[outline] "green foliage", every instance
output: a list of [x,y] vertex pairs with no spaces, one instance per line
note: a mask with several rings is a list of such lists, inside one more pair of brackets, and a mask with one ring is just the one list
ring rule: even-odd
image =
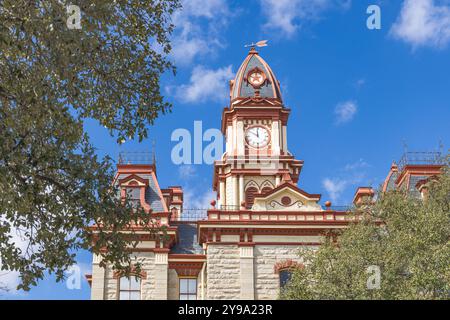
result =
[[[361,219],[359,223],[351,223],[349,228],[339,233],[328,234],[322,246],[315,251],[303,249],[300,253],[306,265],[303,269],[295,271],[290,283],[281,295],[281,299],[450,299],[450,175],[447,170],[438,180],[429,183],[429,196],[426,202],[400,192],[390,192],[380,195],[376,204],[360,208],[353,214]],[[379,289],[368,289],[368,281],[372,273],[367,271],[369,266],[379,266],[381,273]]]
[[[2,270],[18,270],[22,281],[20,288],[28,290],[48,271],[56,274],[58,280],[64,279],[64,270],[74,263],[75,251],[81,248],[103,253],[104,262],[110,262],[118,268],[128,268],[130,260],[126,247],[137,242],[131,237],[126,237],[118,231],[135,222],[148,227],[148,232],[155,232],[146,213],[139,211],[133,214],[129,205],[124,206],[116,196],[117,192],[111,185],[114,175],[111,158],[98,159],[83,129],[83,121],[87,118],[96,119],[120,140],[137,135],[141,140],[147,136],[147,127],[157,116],[170,110],[170,106],[160,94],[159,78],[167,70],[175,70],[167,58],[170,48],[169,36],[173,28],[169,17],[179,6],[178,0],[156,1],[149,0],[129,1],[71,1],[81,8],[81,29],[69,29],[66,24],[68,15],[62,1],[40,1],[6,0],[0,3],[0,254]],[[92,232],[85,226],[102,221],[102,227],[92,247]]]

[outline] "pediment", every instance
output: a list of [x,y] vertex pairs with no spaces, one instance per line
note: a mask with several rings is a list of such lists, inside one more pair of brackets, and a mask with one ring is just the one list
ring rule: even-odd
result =
[[137,187],[147,186],[149,181],[137,175],[133,174],[119,180],[119,184],[122,186],[139,186]]
[[317,203],[320,199],[321,195],[315,194],[310,194],[300,189],[292,183],[286,183],[274,189],[267,193],[256,195],[252,210],[259,211],[321,211],[324,209]]
[[278,99],[270,98],[254,97],[250,97],[242,100],[237,104],[236,105],[244,106],[249,105],[266,105],[277,106],[281,106],[281,101]]

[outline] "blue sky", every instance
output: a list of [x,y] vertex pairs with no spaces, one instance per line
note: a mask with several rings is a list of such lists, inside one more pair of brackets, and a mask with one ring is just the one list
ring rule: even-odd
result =
[[[392,161],[400,159],[406,145],[409,151],[438,151],[440,140],[447,151],[450,137],[450,0],[415,0],[411,1],[387,0],[260,0],[238,1],[212,0],[189,0],[182,11],[173,18],[177,28],[173,37],[174,52],[171,57],[177,66],[177,76],[164,75],[162,87],[167,100],[173,103],[173,112],[157,119],[154,126],[149,128],[149,138],[141,143],[133,139],[120,146],[95,121],[87,121],[86,128],[100,155],[109,155],[116,159],[119,151],[151,151],[153,139],[156,144],[158,178],[161,186],[183,185],[188,207],[204,207],[215,196],[212,192],[212,165],[178,166],[172,163],[170,155],[175,142],[171,142],[171,133],[179,127],[193,132],[194,121],[202,121],[203,129],[220,128],[221,111],[228,102],[228,83],[247,54],[244,44],[264,39],[269,39],[269,46],[260,50],[260,54],[270,65],[281,83],[284,102],[292,110],[288,126],[288,147],[297,158],[306,161],[298,185],[309,193],[322,193],[322,201],[331,200],[335,205],[350,204],[356,187],[363,185],[379,186],[385,177]],[[81,290],[68,290],[66,284],[55,284],[53,277],[48,277],[29,293],[13,292],[0,297],[10,299],[88,299],[90,294],[87,282],[81,280]],[[375,3],[381,7],[381,30],[370,30],[366,27],[367,7]],[[91,259],[89,252],[79,252],[78,259],[82,273],[89,271]],[[14,275],[8,275],[8,283],[15,283]]]

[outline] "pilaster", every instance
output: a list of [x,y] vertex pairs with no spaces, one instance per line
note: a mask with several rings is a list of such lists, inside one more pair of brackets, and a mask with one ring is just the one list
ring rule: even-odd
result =
[[240,245],[239,249],[240,251],[240,298],[243,300],[255,300],[254,275],[254,248],[252,244],[245,243],[245,244]]
[[99,266],[99,264],[101,260],[101,256],[94,254],[93,256],[92,275],[91,298],[93,300],[104,300],[105,280],[105,269]]
[[155,249],[155,290],[154,299],[159,300],[168,300],[168,257],[169,249]]

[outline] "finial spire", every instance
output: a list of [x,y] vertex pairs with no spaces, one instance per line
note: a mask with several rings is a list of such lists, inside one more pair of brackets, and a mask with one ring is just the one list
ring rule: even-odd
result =
[[263,40],[259,41],[255,43],[252,42],[251,44],[247,44],[243,47],[249,47],[251,48],[250,51],[256,51],[255,48],[256,47],[264,47],[268,46],[267,42],[269,41],[267,40]]

